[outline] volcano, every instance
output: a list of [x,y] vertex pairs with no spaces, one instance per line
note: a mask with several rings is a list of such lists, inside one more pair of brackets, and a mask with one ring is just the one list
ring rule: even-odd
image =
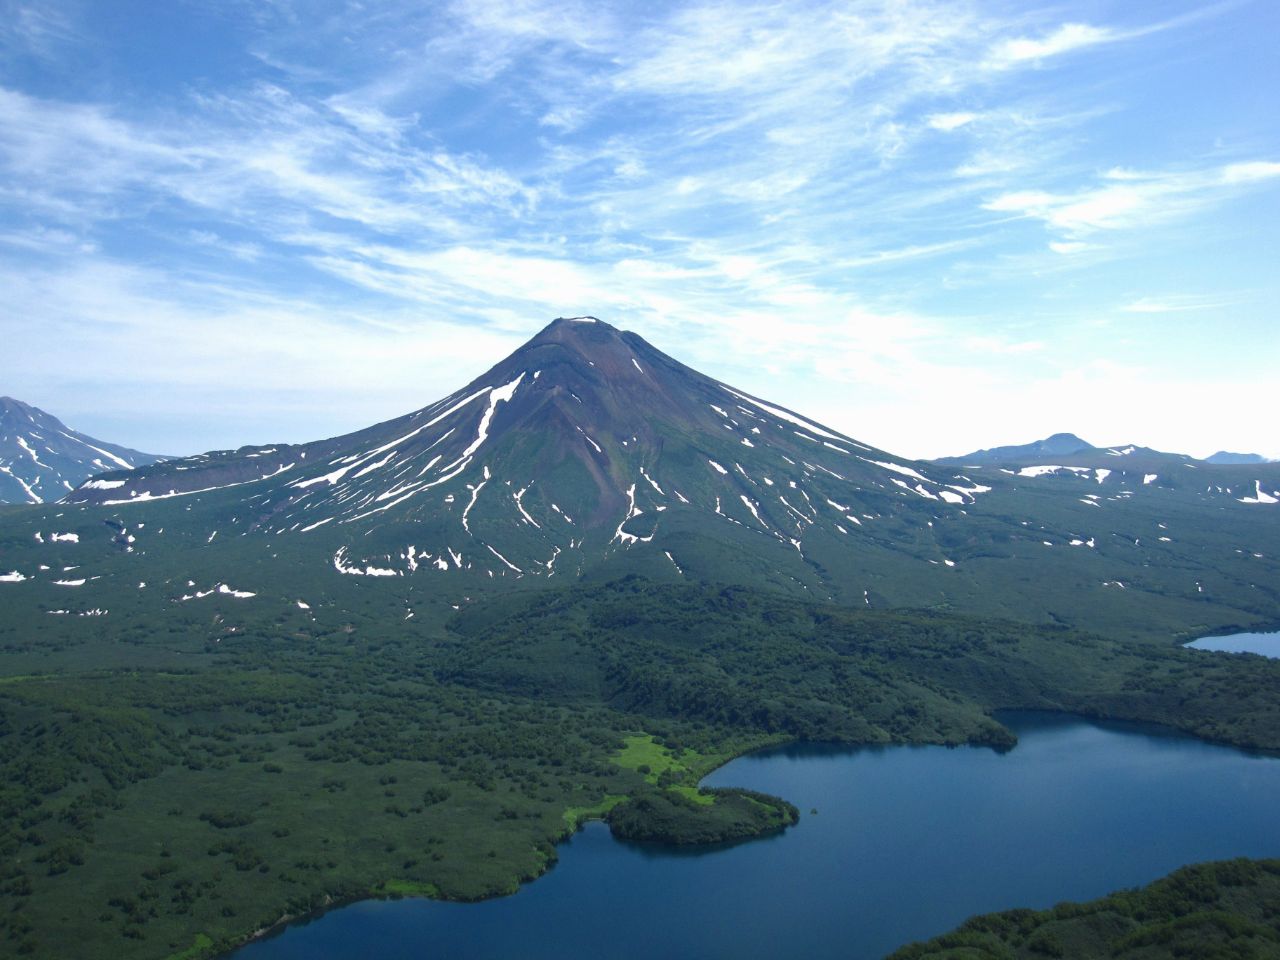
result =
[[[87,518],[109,516],[117,531],[145,525],[165,531],[166,553],[179,571],[221,565],[224,583],[247,563],[288,556],[291,574],[405,590],[456,606],[492,586],[629,574],[748,585],[863,607],[926,607],[1061,623],[1102,622],[1150,632],[1204,620],[1206,600],[1221,606],[1211,619],[1250,623],[1280,603],[1274,567],[1280,476],[1273,466],[1153,466],[1139,458],[1115,456],[1099,467],[1061,464],[951,466],[903,459],[692,369],[632,334],[590,317],[559,318],[482,376],[428,407],[352,434],[310,443],[221,451],[93,477],[62,501]],[[201,583],[194,573],[166,576],[180,597]],[[233,537],[236,553],[216,559]]]
[[[521,348],[461,390],[412,414],[342,437],[306,444],[245,449],[166,462],[149,469],[94,478],[66,500],[115,507],[234,491],[246,508],[239,522],[251,530],[285,534],[343,531],[353,543],[332,561],[341,572],[380,575],[413,573],[424,563],[441,571],[471,571],[490,576],[552,575],[571,561],[575,570],[642,545],[677,571],[685,569],[672,546],[701,534],[730,540],[754,553],[777,548],[820,574],[820,556],[852,535],[897,544],[902,524],[925,529],[937,514],[965,507],[991,488],[964,476],[904,461],[795,413],[705,376],[657,350],[640,337],[589,317],[557,319]],[[391,539],[396,545],[382,554],[370,552],[367,544]]]

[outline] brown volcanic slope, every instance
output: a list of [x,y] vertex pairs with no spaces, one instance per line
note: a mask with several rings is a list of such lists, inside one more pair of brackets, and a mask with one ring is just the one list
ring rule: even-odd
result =
[[1269,501],[1280,484],[1272,467],[1150,467],[1144,457],[1106,456],[1106,467],[1023,471],[991,466],[969,469],[903,460],[696,372],[636,336],[590,318],[560,319],[457,393],[409,415],[345,436],[312,443],[207,454],[91,479],[65,501],[111,514],[125,527],[140,521],[183,536],[192,552],[173,554],[175,564],[211,560],[235,536],[239,559],[264,546],[317,577],[404,587],[455,603],[488,584],[631,572],[755,585],[866,606],[923,606],[1069,623],[1103,624],[1150,634],[1280,617],[1280,509]]

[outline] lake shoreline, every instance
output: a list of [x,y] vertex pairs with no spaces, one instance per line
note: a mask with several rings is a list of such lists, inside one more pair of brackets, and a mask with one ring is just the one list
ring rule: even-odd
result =
[[[413,899],[446,903],[481,903],[511,897],[550,872],[559,862],[558,852],[556,857],[547,859],[535,875],[515,879],[513,889],[469,898],[427,893],[408,893],[386,890],[385,886],[396,880],[385,880],[378,886],[344,896],[325,895],[323,904],[311,910],[282,915],[278,920],[207,956],[211,960],[229,960],[244,947],[279,936],[292,927],[307,925],[341,908],[363,902]],[[1108,726],[1161,736],[1183,738],[1252,755],[1280,757],[1280,751],[1261,750],[1226,741],[1215,740],[1166,724],[1083,712],[1037,707],[1011,707],[994,710],[989,715],[1004,727],[999,715],[1038,715],[1049,718],[1082,720],[1104,728]],[[795,737],[781,737],[772,742],[748,746],[716,757],[715,762],[696,771],[696,785],[701,788],[707,778],[739,759],[785,751],[796,746],[839,748],[850,752],[901,747],[956,749],[956,745],[929,741],[885,741],[805,740]],[[782,830],[729,841],[691,846],[657,841],[628,840],[609,834],[614,843],[646,847],[657,850],[710,853],[778,835]],[[591,822],[607,822],[608,811],[584,815],[554,841],[557,850]],[[1003,749],[989,742],[975,738],[960,745],[1002,753],[1017,746]]]
[[[233,944],[207,956],[209,960],[229,960],[242,948],[280,935],[291,927],[309,924],[334,911],[361,902],[412,899],[452,903],[480,903],[514,896],[523,887],[543,877],[558,864],[558,856],[543,863],[538,873],[529,877],[515,879],[515,889],[471,898],[452,897],[436,894],[407,894],[374,887],[361,892],[340,896],[324,895],[326,903],[311,910],[283,915],[269,926],[259,928]],[[824,740],[804,741],[796,737],[781,736],[769,742],[749,746],[717,756],[714,763],[695,771],[697,785],[701,787],[706,778],[737,760],[750,755],[784,749],[799,744],[836,745],[855,750],[867,748],[913,746],[920,747],[939,746],[951,749],[954,745],[930,741],[860,741]],[[694,847],[711,852],[774,836],[785,830],[777,830],[731,841],[694,845],[671,844],[661,841],[638,841],[613,837],[614,842],[688,851]],[[589,822],[607,822],[607,812],[586,814],[554,842],[557,848],[570,840]],[[961,745],[999,750],[993,744],[976,738]],[[382,885],[395,882],[387,879]]]
[[[613,902],[612,883],[631,891],[636,871],[663,879],[643,881],[635,896],[681,897],[685,886],[703,889],[717,877],[750,890],[755,878],[776,875],[777,860],[811,857],[804,850],[831,851],[830,834],[860,836],[859,842],[897,851],[900,841],[912,848],[910,837],[895,839],[905,823],[910,832],[938,830],[938,812],[951,807],[949,788],[916,789],[905,804],[892,799],[895,789],[878,771],[917,769],[930,783],[947,784],[958,770],[981,796],[992,778],[1006,782],[996,793],[1020,797],[1018,768],[1032,771],[1059,768],[1057,758],[1065,748],[1088,767],[1099,762],[1109,771],[1117,758],[1133,752],[1136,759],[1154,749],[1161,755],[1189,757],[1181,768],[1192,772],[1202,785],[1216,779],[1194,773],[1202,762],[1239,767],[1244,750],[1231,745],[1225,754],[1203,738],[1167,726],[1122,720],[1112,721],[1053,710],[1000,711],[996,719],[1010,723],[1028,748],[1012,763],[986,751],[865,750],[887,744],[788,739],[739,751],[732,759],[791,751],[798,746],[829,747],[852,755],[846,759],[795,752],[793,756],[748,767],[718,778],[717,787],[734,785],[792,797],[801,808],[819,807],[828,816],[802,819],[809,827],[795,834],[796,840],[734,844],[697,851],[621,841],[597,826],[589,831],[583,847],[571,856],[574,869],[545,892],[500,906],[511,897],[483,897],[495,906],[471,912],[426,907],[431,900],[465,902],[446,897],[404,897],[375,889],[281,921],[255,933],[254,941],[266,940],[357,901],[419,900],[421,908],[356,910],[331,929],[300,934],[285,947],[253,952],[252,960],[306,956],[348,960],[355,945],[386,934],[394,957],[397,943],[406,948],[417,937],[445,936],[456,949],[471,943],[477,957],[496,956],[507,935],[492,930],[511,930],[524,939],[533,931],[562,933],[568,920],[565,909]],[[1144,864],[1136,876],[1131,865],[1107,858],[1082,889],[1081,882],[1059,883],[1074,871],[1046,871],[1024,889],[1017,861],[1005,865],[998,856],[976,902],[960,889],[957,901],[964,904],[962,912],[913,909],[887,920],[874,945],[848,954],[857,957],[883,956],[919,939],[940,936],[969,917],[1020,908],[1045,909],[1060,901],[1083,901],[1149,883],[1180,869],[1228,857],[1262,860],[1280,854],[1280,837],[1246,830],[1261,842],[1241,845],[1239,839],[1198,843]],[[593,934],[590,923],[568,935],[566,956],[579,956]],[[868,802],[887,786],[890,817],[900,820],[896,833]],[[997,813],[994,822],[976,826],[980,836],[995,828],[997,837],[1016,827]],[[1022,835],[1041,844],[1054,842],[1031,820],[1023,822]],[[747,940],[745,956],[765,955],[765,941]],[[944,851],[945,875],[968,858]],[[727,759],[708,765],[700,784],[729,763]],[[859,859],[867,870],[879,871],[880,861]],[[1122,810],[1128,805],[1111,800],[1101,810]],[[756,918],[763,906],[746,904],[747,916]],[[816,776],[827,784],[815,794]],[[879,829],[867,831],[868,822],[883,824]],[[1085,777],[1095,784],[1112,778]],[[826,929],[810,922],[805,931]],[[817,937],[839,936],[838,929]],[[922,747],[941,744],[893,744]],[[566,831],[566,840],[581,831]],[[821,872],[821,860],[810,864]],[[1145,782],[1140,797],[1149,795]],[[972,810],[963,822],[973,822]],[[778,927],[777,935],[792,935]]]
[[[1184,649],[1193,650],[1205,653],[1222,653],[1239,654],[1243,653],[1275,659],[1280,658],[1280,624],[1273,627],[1258,627],[1224,633],[1218,632],[1201,636],[1182,644]],[[1207,641],[1209,645],[1199,646]]]

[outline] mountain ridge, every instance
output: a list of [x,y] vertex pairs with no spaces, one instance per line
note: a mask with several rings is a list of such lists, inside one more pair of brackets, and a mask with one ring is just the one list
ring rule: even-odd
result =
[[1146,459],[1136,448],[1047,458],[1049,463],[947,467],[897,457],[692,370],[630,333],[567,318],[553,324],[471,383],[420,410],[345,436],[303,444],[210,453],[89,479],[65,502],[0,510],[0,725],[8,729],[0,833],[15,867],[0,885],[10,929],[40,937],[33,956],[169,956],[200,929],[193,955],[225,951],[279,919],[354,897],[406,893],[465,899],[509,893],[554,862],[553,846],[587,816],[635,814],[660,793],[659,811],[678,804],[691,837],[740,809],[697,791],[698,777],[736,753],[785,740],[1013,745],[993,711],[1033,708],[1166,724],[1208,739],[1268,750],[1280,743],[1280,663],[1181,649],[1192,636],[1280,624],[1280,467]]
[[1276,462],[1257,453],[1240,453],[1221,450],[1205,458],[1205,462],[1216,464],[1256,464]]
[[1072,433],[1060,432],[1043,439],[1019,445],[1007,445],[978,450],[968,454],[935,458],[933,462],[944,464],[987,463],[1005,462],[1009,460],[1035,456],[1052,456],[1077,453],[1098,448]]
[[[55,604],[58,565],[79,567],[86,609],[114,609],[140,581],[180,605],[229,591],[285,606],[323,590],[338,611],[383,595],[409,613],[472,604],[491,591],[638,574],[647,578],[744,584],[820,601],[876,608],[920,607],[979,615],[1130,630],[1151,638],[1278,619],[1280,573],[1271,578],[1280,476],[1270,465],[1236,467],[1177,461],[1149,462],[1133,451],[1093,451],[1091,463],[1074,465],[1068,456],[1015,469],[988,465],[961,468],[900,458],[689,368],[638,337],[595,320],[561,318],[459,390],[415,412],[339,437],[314,442],[213,452],[92,478],[50,511],[10,533],[3,575],[28,585],[7,590],[9,599]],[[80,548],[39,544],[56,533],[80,536]]]
[[1046,438],[1023,444],[1007,445],[977,450],[965,455],[937,457],[927,462],[949,466],[978,465],[1028,465],[1046,458],[1074,458],[1062,462],[1077,465],[1095,461],[1098,455],[1123,456],[1137,455],[1139,459],[1149,460],[1163,458],[1173,461],[1217,465],[1258,465],[1276,462],[1257,454],[1221,451],[1204,458],[1196,458],[1184,454],[1158,450],[1133,443],[1104,446],[1096,446],[1071,433],[1056,433]]
[[0,396],[0,503],[19,503],[38,504],[57,500],[95,474],[134,468],[159,461],[161,457],[97,439],[68,427],[58,418],[39,408],[8,396]]

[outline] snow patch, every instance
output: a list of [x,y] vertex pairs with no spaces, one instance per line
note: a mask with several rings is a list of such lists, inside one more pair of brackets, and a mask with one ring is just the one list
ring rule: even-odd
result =
[[0,471],[9,475],[21,485],[26,495],[30,498],[33,503],[42,504],[44,501],[23,478],[15,474],[9,466],[0,466]]
[[538,529],[541,529],[540,525],[536,522],[523,506],[522,499],[529,488],[529,485],[512,494],[513,498],[520,513],[526,522]]
[[471,497],[462,514],[461,521],[464,531],[471,535],[469,527],[468,514],[474,506],[481,490],[486,484],[490,478],[490,472],[487,464],[483,469],[483,473],[484,479],[479,483],[475,485],[468,484],[467,486],[471,493]]
[[491,546],[486,544],[486,548],[503,563],[509,568],[518,573],[524,573],[521,569],[513,564],[499,552]]
[[352,566],[346,563],[345,558],[346,547],[342,547],[334,554],[333,563],[338,572],[346,575],[379,576],[398,576],[398,571],[392,569],[378,568],[368,564],[363,568]]
[[1088,468],[1076,467],[1070,467],[1059,465],[1036,465],[1021,468],[1016,474],[1025,477],[1036,477],[1053,474],[1059,471],[1067,471],[1079,475],[1086,475],[1092,471]]
[[661,487],[646,471],[644,467],[640,467],[640,474],[660,495],[667,496]]
[[58,431],[65,437],[83,445],[106,457],[125,469],[133,469],[133,465],[127,461],[105,450],[88,443],[82,439],[62,431]]
[[1274,504],[1280,501],[1276,496],[1269,495],[1262,489],[1260,481],[1255,481],[1255,489],[1256,495],[1253,497],[1248,497],[1238,498],[1240,502],[1254,504]]
[[491,389],[489,397],[489,405],[481,419],[477,432],[477,437],[461,455],[461,460],[470,457],[487,439],[488,431],[498,403],[510,401],[526,373],[521,372],[516,378],[503,386]]
[[[731,389],[721,383],[722,389],[737,398],[748,403],[769,414],[794,425],[798,426],[831,440],[848,442],[848,439],[827,431],[815,424],[789,412],[754,399]],[[854,444],[864,449],[869,449],[859,444]]]
[[745,495],[740,495],[740,498],[747,507],[757,522],[758,522],[767,529],[770,529],[761,518],[757,510],[756,504]]
[[867,458],[859,458],[869,463],[914,479],[932,483],[933,481],[919,473],[913,469],[897,464],[886,462],[875,461]]
[[628,490],[629,506],[627,513],[619,524],[610,542],[618,541],[626,545],[636,542],[650,542],[653,538],[653,533],[646,537],[642,537],[626,532],[623,528],[626,522],[642,514],[644,512],[636,506],[635,497],[636,484],[633,483]]

